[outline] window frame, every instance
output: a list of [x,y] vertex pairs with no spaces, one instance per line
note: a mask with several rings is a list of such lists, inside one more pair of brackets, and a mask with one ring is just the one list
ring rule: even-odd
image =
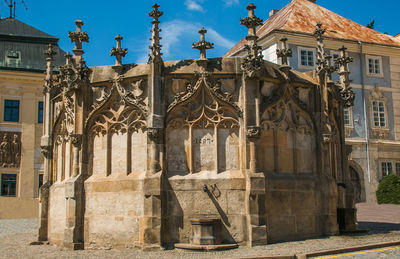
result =
[[329,51],[331,58],[331,64],[337,68],[339,72],[340,66],[339,64],[335,64],[335,57],[333,56],[337,55],[337,58],[340,58],[340,52],[335,50],[330,50],[330,53]]
[[[39,124],[43,124],[44,118],[44,102],[42,101],[38,101],[38,110],[37,108],[38,114],[37,123]],[[40,116],[40,111],[41,113],[42,116]],[[40,107],[41,105],[41,109]]]
[[[15,68],[19,68],[21,65],[21,51],[15,50],[6,50],[5,53],[5,65],[6,67]],[[10,54],[8,53],[13,53],[17,54],[17,57],[14,57]],[[15,62],[15,65],[11,65],[12,62]]]
[[[380,128],[385,129],[383,128],[388,128],[387,117],[387,108],[386,101],[382,99],[372,99],[371,102],[371,118],[372,128]],[[379,114],[378,115],[378,126],[375,125],[375,113]],[[374,103],[378,103],[378,109],[376,112],[374,109]],[[383,114],[384,124],[384,126],[381,125],[381,114]],[[384,110],[383,112],[380,111],[381,103],[384,105],[382,106]]]
[[[346,127],[354,128],[352,127],[354,127],[353,120],[353,108],[351,107],[344,107],[343,109],[344,125]],[[345,111],[348,110],[349,116],[349,124],[346,124]]]
[[[17,197],[18,191],[18,174],[14,173],[3,173],[2,175],[1,173],[0,185],[1,183],[0,190],[0,197]],[[12,176],[10,175],[15,176],[15,195],[3,195],[3,177],[8,176]],[[9,181],[14,181],[14,180],[6,180]]]
[[[298,68],[301,69],[314,69],[316,66],[316,50],[315,48],[303,47],[299,46],[297,47],[298,53]],[[308,51],[313,53],[313,64],[312,66],[306,65],[302,65],[301,52],[303,51]]]
[[[381,56],[367,55],[365,56],[366,64],[366,72],[367,76],[374,77],[383,77],[383,65],[382,58]],[[372,72],[371,73],[369,68],[370,64],[369,61],[371,60],[369,59],[378,60],[379,62],[379,73]]]
[[[380,166],[381,164],[381,174],[382,178],[385,176],[392,174],[393,174],[393,166],[391,161],[381,161]],[[385,169],[387,170],[384,170],[384,166],[385,164]]]
[[400,176],[400,162],[395,162],[395,171],[397,176]]
[[[19,99],[3,99],[3,121],[6,122],[12,122],[16,123],[20,122],[20,115],[21,103]],[[7,108],[11,108],[13,107],[6,107],[6,102],[7,102],[10,101],[17,102],[18,104],[17,116],[17,120],[7,119],[6,120],[6,116]]]

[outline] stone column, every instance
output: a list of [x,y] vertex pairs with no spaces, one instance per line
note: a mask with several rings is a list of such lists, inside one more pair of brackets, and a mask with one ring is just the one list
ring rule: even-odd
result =
[[249,146],[250,159],[249,170],[246,176],[246,196],[247,198],[246,203],[247,213],[248,235],[248,245],[251,246],[265,244],[267,243],[267,232],[265,216],[265,179],[264,174],[257,172],[256,143],[261,134],[261,129],[258,127],[247,127],[246,135]]
[[38,241],[48,241],[48,208],[49,190],[51,185],[51,181],[50,177],[52,157],[51,130],[51,120],[52,116],[51,101],[51,91],[53,87],[53,58],[56,53],[53,49],[51,44],[49,45],[47,50],[43,53],[47,56],[46,61],[46,74],[45,83],[43,88],[44,100],[44,112],[43,131],[43,135],[41,139],[41,146],[42,152],[44,156],[44,175],[43,184],[39,191],[39,220],[38,237]]
[[75,250],[83,249],[83,203],[83,177],[80,171],[80,153],[82,146],[82,134],[70,134],[71,143],[73,144],[73,165],[72,167],[73,173],[72,177],[65,182],[66,215],[66,227],[64,233],[64,247],[68,249]]

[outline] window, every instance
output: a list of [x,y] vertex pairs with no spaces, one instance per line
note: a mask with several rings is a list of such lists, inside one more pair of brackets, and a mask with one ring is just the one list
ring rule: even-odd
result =
[[382,176],[384,176],[392,174],[392,163],[390,162],[383,162],[381,163],[382,167]]
[[332,58],[332,63],[337,70],[341,69],[340,68],[340,65],[336,63],[335,62],[336,59],[340,58],[340,56],[339,52],[335,51],[330,51],[330,54]]
[[299,48],[299,67],[302,68],[311,68],[315,66],[315,51],[314,49],[306,48]]
[[43,123],[43,103],[41,100],[38,104],[38,123]]
[[38,174],[38,189],[40,189],[40,188],[43,184],[43,174]]
[[5,100],[4,103],[4,121],[18,122],[19,120],[19,100]]
[[396,162],[395,166],[396,164],[396,173],[399,177],[400,175],[400,163],[398,162]]
[[373,126],[376,127],[386,127],[385,112],[385,105],[384,101],[372,101],[373,122]]
[[16,196],[16,174],[2,174],[1,177],[1,195],[4,196]]
[[6,60],[6,66],[8,67],[12,67],[16,68],[20,67],[21,59],[21,55],[20,51],[11,50],[7,50],[6,53],[5,62]]
[[371,56],[366,56],[368,73],[366,73],[370,76],[382,76],[382,62],[381,57]]
[[345,107],[347,108],[344,108],[344,122],[345,126],[352,126],[352,118],[351,109],[349,107]]

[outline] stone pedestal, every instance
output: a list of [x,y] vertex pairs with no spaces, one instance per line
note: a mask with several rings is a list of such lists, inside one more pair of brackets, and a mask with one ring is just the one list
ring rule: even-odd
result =
[[192,235],[190,238],[190,244],[184,244],[180,243],[175,245],[176,248],[184,249],[197,250],[204,250],[208,251],[217,250],[221,250],[237,248],[239,246],[236,244],[221,244],[221,241],[219,237],[219,233],[221,230],[221,220],[218,218],[200,218],[191,220],[192,230]]
[[192,235],[190,239],[190,243],[196,245],[213,245],[221,243],[217,238],[219,225],[221,224],[220,219],[218,218],[202,218],[200,219],[193,219],[191,220],[192,230]]

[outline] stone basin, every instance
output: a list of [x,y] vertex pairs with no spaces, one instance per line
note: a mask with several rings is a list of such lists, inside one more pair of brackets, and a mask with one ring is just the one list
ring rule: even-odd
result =
[[174,244],[176,248],[184,249],[197,250],[204,250],[208,251],[213,250],[222,250],[236,248],[239,246],[236,244],[221,244],[220,234],[221,228],[221,222],[220,218],[197,218],[191,219],[192,233],[190,240],[190,244],[178,243],[180,244]]

